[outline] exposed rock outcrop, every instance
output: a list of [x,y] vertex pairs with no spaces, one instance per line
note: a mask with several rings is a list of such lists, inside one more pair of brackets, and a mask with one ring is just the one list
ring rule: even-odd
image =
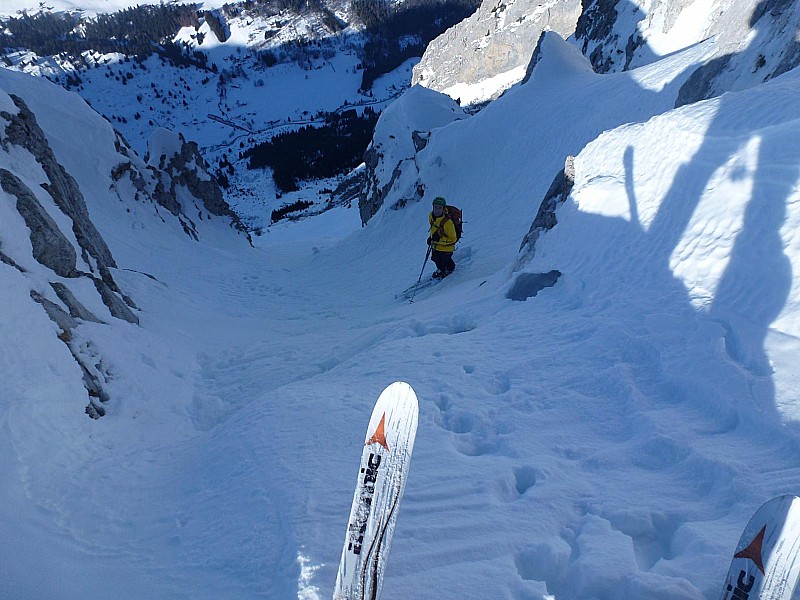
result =
[[662,56],[710,38],[714,39],[714,51],[707,61],[696,69],[683,86],[676,102],[678,106],[717,96],[725,92],[749,88],[784,73],[800,64],[800,43],[796,38],[800,23],[800,0],[734,0],[706,23],[697,23],[692,16],[693,0],[587,0],[575,31],[575,39],[597,72],[617,72],[648,64]]
[[[200,153],[196,143],[186,140],[182,134],[163,129],[155,131],[148,144],[148,151],[144,158],[156,182],[152,192],[153,198],[175,216],[182,216],[181,222],[189,235],[196,237],[193,218],[203,218],[202,213],[192,214],[190,208],[180,202],[180,188],[185,188],[192,203],[199,201],[204,209],[211,215],[229,218],[236,229],[246,234],[246,229],[238,217],[230,208],[225,200],[218,182],[210,173],[210,167]],[[146,186],[142,181],[134,182],[137,188]]]
[[7,169],[0,170],[0,185],[5,192],[16,198],[17,209],[29,228],[34,257],[40,263],[62,277],[88,276],[92,278],[104,302],[114,316],[138,325],[138,318],[129,308],[137,308],[132,299],[121,292],[109,270],[117,266],[110,250],[90,218],[84,197],[76,181],[57,160],[44,133],[38,124],[34,114],[19,96],[9,95],[18,110],[16,114],[1,112],[0,116],[8,122],[1,142],[4,149],[15,146],[28,150],[49,180],[41,186],[50,196],[56,205],[71,221],[73,234],[79,245],[83,261],[90,273],[79,271],[77,264],[77,251],[39,201],[33,191]]
[[106,343],[107,335],[94,336],[98,328],[84,325],[89,322],[118,329],[139,324],[136,304],[114,279],[122,277],[112,251],[95,223],[102,225],[104,232],[113,231],[127,250],[139,231],[155,233],[154,227],[179,225],[196,240],[206,229],[195,224],[221,216],[238,223],[195,145],[172,133],[175,149],[151,166],[137,156],[125,139],[78,97],[46,82],[0,70],[0,187],[0,195],[12,213],[12,218],[0,220],[0,269],[5,277],[14,278],[13,294],[26,289],[24,301],[37,303],[57,328],[57,337],[67,348],[82,373],[82,381],[90,400],[85,412],[94,419],[107,413],[114,370],[105,355],[114,349]]
[[[462,100],[466,104],[490,99],[521,79],[542,31],[553,30],[566,38],[573,33],[581,10],[581,0],[553,0],[541,1],[519,0],[485,0],[474,14],[446,32],[428,46],[419,64],[414,68],[412,81]],[[471,91],[466,88],[489,80],[482,91]]]
[[58,206],[72,221],[72,229],[83,251],[97,261],[98,266],[104,278],[113,286],[113,279],[108,272],[108,268],[115,268],[116,264],[107,245],[89,217],[85,201],[78,185],[74,178],[58,163],[45,135],[39,126],[35,117],[21,98],[12,94],[11,97],[19,111],[16,115],[1,113],[8,122],[3,142],[4,146],[8,144],[19,146],[29,151],[41,166],[49,180],[49,184],[42,185]]
[[78,300],[67,286],[59,282],[50,282],[51,286],[59,298],[69,310],[69,315],[74,318],[92,322],[101,323],[101,321]]
[[8,170],[0,168],[0,187],[8,194],[16,198],[16,208],[30,231],[30,239],[35,259],[61,277],[73,277],[78,276],[76,263],[77,255],[75,249],[63,234],[54,220],[41,205],[32,191],[18,178]]
[[534,255],[536,242],[541,233],[553,228],[557,223],[556,212],[558,207],[566,201],[574,185],[575,173],[573,156],[568,156],[565,161],[565,166],[556,176],[540,204],[537,214],[528,232],[520,244],[520,254],[516,262],[516,268],[518,269],[530,262]]
[[418,85],[413,87],[385,110],[378,121],[372,141],[365,154],[365,168],[359,198],[359,207],[362,223],[366,224],[379,210],[390,192],[397,192],[400,199],[394,203],[393,208],[399,208],[411,202],[419,201],[424,194],[424,187],[417,181],[419,172],[416,162],[416,155],[425,150],[433,131],[456,120],[467,118],[466,114],[450,97]]

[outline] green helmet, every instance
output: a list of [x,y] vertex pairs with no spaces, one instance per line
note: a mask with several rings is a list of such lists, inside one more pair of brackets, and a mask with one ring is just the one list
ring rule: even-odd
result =
[[438,196],[433,200],[432,205],[435,206],[446,206],[446,202],[444,198],[440,196]]

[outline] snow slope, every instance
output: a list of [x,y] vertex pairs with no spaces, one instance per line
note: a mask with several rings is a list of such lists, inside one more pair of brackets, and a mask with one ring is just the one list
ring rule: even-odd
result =
[[[420,424],[382,598],[501,598],[593,600],[717,598],[737,537],[753,510],[772,495],[796,492],[800,483],[797,416],[798,270],[800,78],[794,71],[756,88],[672,111],[677,91],[711,47],[698,46],[631,72],[597,76],[574,48],[550,35],[532,77],[476,115],[433,131],[414,168],[429,197],[442,194],[463,209],[467,221],[454,275],[408,304],[394,295],[416,279],[424,254],[427,202],[389,209],[408,189],[395,189],[368,226],[360,228],[355,209],[337,209],[323,215],[341,242],[319,248],[304,223],[261,237],[255,250],[222,241],[185,246],[159,234],[136,238],[112,219],[97,220],[120,262],[152,273],[156,280],[123,270],[122,283],[141,304],[141,328],[79,325],[102,341],[117,399],[98,423],[83,417],[80,378],[43,316],[28,313],[14,292],[25,287],[23,275],[1,263],[3,310],[0,356],[0,524],[0,598],[330,598],[366,423],[377,394],[394,379],[409,381],[420,398]],[[519,245],[566,155],[577,154],[575,191],[557,213],[558,226],[539,237],[531,261],[516,271]],[[507,299],[506,292],[520,276],[557,270],[562,274],[556,285],[521,303]],[[416,94],[418,111],[425,111],[428,94]]]

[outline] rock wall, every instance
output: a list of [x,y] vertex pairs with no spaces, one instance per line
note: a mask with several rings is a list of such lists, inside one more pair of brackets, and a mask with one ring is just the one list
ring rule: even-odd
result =
[[[172,215],[195,241],[200,238],[190,214],[196,219],[224,218],[239,226],[195,146],[178,136],[174,151],[162,165],[147,165],[130,147],[118,131],[109,136],[108,123],[84,106],[75,123],[61,124],[53,121],[51,112],[36,114],[22,95],[0,91],[0,200],[3,217],[0,228],[0,276],[23,277],[29,287],[29,301],[36,303],[56,326],[58,339],[65,344],[80,370],[89,401],[85,410],[93,419],[106,415],[109,392],[110,370],[90,335],[80,328],[83,322],[118,328],[140,325],[140,311],[133,299],[114,278],[120,268],[108,244],[93,221],[87,199],[77,180],[96,185],[97,179],[110,182],[110,188],[94,187],[91,207],[97,209],[100,203],[119,200],[122,209],[118,215],[129,215],[136,203],[151,207],[142,214],[168,226]],[[76,155],[82,153],[86,159],[69,163],[80,169],[86,161],[97,162],[86,169],[92,176],[73,174],[58,160],[50,139],[74,143]],[[35,104],[41,112],[50,110],[42,101],[42,93],[64,93],[32,79],[11,81],[12,85],[36,95]],[[142,225],[132,223],[111,223],[122,228]],[[116,165],[104,176],[101,165]],[[48,121],[47,133],[39,121]],[[105,146],[95,140],[113,140]]]
[[551,29],[566,38],[574,32],[581,7],[580,0],[557,0],[541,1],[519,0],[485,0],[474,14],[449,30],[430,44],[413,72],[413,82],[459,98],[459,90],[467,86],[474,86],[505,74],[511,74],[486,88],[487,99],[497,95],[521,78],[543,31]]
[[800,25],[800,2],[796,0],[720,0],[711,19],[697,21],[698,0],[636,0],[587,0],[578,22],[574,38],[597,72],[618,72],[650,63],[662,56],[707,39],[713,39],[715,46],[712,56],[692,74],[679,95],[676,106],[683,105],[760,84],[800,65],[800,43],[796,37]]

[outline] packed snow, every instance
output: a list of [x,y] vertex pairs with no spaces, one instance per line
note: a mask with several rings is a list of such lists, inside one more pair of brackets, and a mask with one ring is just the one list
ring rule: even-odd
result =
[[[1,262],[0,465],[0,598],[328,598],[333,590],[365,427],[377,395],[395,379],[410,382],[420,399],[419,429],[383,589],[383,598],[496,598],[593,600],[717,598],[741,529],[761,502],[800,486],[798,376],[800,227],[800,75],[793,71],[760,87],[672,110],[680,86],[708,53],[713,40],[628,73],[596,75],[575,48],[549,33],[534,75],[477,114],[438,127],[376,216],[362,229],[356,208],[340,207],[308,221],[272,228],[250,247],[219,222],[205,222],[199,244],[145,211],[107,202],[107,158],[92,162],[73,150],[74,137],[90,132],[97,147],[110,132],[92,121],[73,122],[40,93],[39,82],[2,78],[3,90],[25,96],[64,164],[91,200],[90,211],[121,268],[114,274],[139,304],[140,328],[111,319],[79,326],[108,375],[109,414],[95,423],[82,414],[86,397],[79,370],[41,308],[29,301],[30,287],[47,285]],[[439,195],[463,209],[466,222],[454,275],[407,302],[395,296],[416,280],[425,257],[428,199]],[[569,154],[576,155],[576,187],[557,213],[558,224],[520,256],[520,245],[549,186]],[[438,122],[449,99],[412,90],[380,117],[384,128],[403,111]],[[2,247],[27,245],[22,225],[7,225],[11,198],[2,192]],[[508,299],[509,291],[554,270],[561,274],[555,284]],[[391,205],[421,184],[426,200],[394,210]]]

